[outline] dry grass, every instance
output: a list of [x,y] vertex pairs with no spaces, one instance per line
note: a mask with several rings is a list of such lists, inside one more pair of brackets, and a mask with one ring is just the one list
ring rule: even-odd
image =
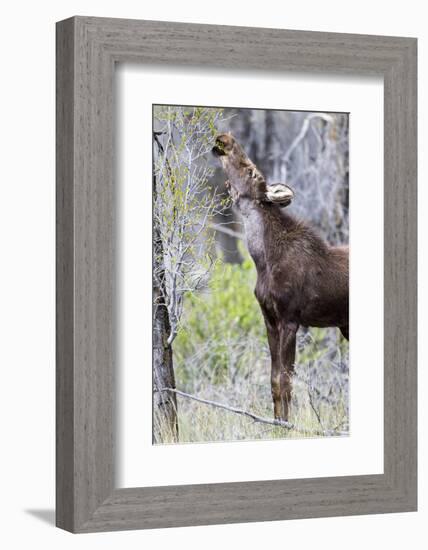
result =
[[[303,434],[296,431],[255,422],[243,416],[178,396],[179,443],[194,442],[235,441],[265,439],[274,439],[314,437],[311,433],[321,430],[338,430],[346,432],[349,428],[348,415],[348,343],[341,337],[336,329],[313,329],[307,332],[300,331],[297,362],[294,380],[293,400],[290,420],[296,427],[308,433]],[[245,365],[240,368],[233,378],[224,377],[223,382],[214,384],[203,376],[203,369],[200,370],[201,379],[192,381],[188,388],[180,387],[180,380],[177,381],[177,386],[202,398],[245,409],[263,417],[272,418],[272,402],[270,392],[270,363],[267,349],[258,350],[258,356],[255,350],[247,354]],[[163,443],[172,443],[171,435],[164,432]]]

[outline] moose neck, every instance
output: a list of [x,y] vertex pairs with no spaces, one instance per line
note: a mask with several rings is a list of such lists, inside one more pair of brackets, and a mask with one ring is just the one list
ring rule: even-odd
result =
[[263,207],[254,199],[240,197],[238,204],[238,208],[243,219],[248,250],[254,261],[258,270],[264,270],[266,266],[265,232],[264,218],[265,214]]

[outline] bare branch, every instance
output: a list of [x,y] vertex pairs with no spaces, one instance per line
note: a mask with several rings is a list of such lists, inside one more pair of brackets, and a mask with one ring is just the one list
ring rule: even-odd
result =
[[323,423],[322,423],[320,414],[315,405],[313,399],[312,393],[308,386],[308,393],[309,403],[322,429],[323,429]]
[[304,138],[310,126],[311,121],[315,118],[320,118],[327,122],[332,122],[334,118],[330,115],[322,113],[312,113],[306,117],[303,123],[300,131],[298,135],[297,135],[288,149],[284,157],[284,162],[288,162],[292,154],[299,144]]
[[169,314],[170,333],[166,344],[171,345],[179,330],[182,316],[184,293],[197,291],[203,284],[213,264],[207,257],[213,237],[207,231],[210,221],[217,209],[218,197],[217,192],[211,193],[206,191],[206,184],[214,169],[208,164],[207,154],[211,149],[215,132],[215,125],[218,121],[222,111],[218,109],[177,107],[173,109],[168,106],[157,110],[155,119],[160,128],[154,132],[156,190],[154,208],[154,222],[161,242],[162,256],[154,258],[154,279],[160,278],[158,271],[163,273],[162,297]]
[[220,224],[212,223],[208,226],[215,230],[236,238],[243,240],[245,236],[241,233],[233,230],[226,227],[224,227],[224,224]]

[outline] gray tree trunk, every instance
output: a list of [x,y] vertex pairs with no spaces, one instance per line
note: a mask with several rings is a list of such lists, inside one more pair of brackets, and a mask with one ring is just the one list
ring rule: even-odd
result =
[[[237,237],[222,231],[216,231],[216,243],[220,251],[224,262],[234,264],[241,264],[243,259],[238,247],[238,241]],[[227,228],[238,233],[242,232],[242,227],[238,222],[237,217],[231,206],[223,208],[214,215],[214,222]],[[229,197],[224,183],[225,181],[223,170],[216,169],[213,176],[210,181],[210,185],[214,188],[220,197],[225,198]]]
[[167,391],[161,391],[165,388],[175,388],[172,348],[167,342],[169,331],[169,323],[168,314],[166,306],[160,303],[162,300],[159,288],[154,287],[153,292],[155,304],[153,318],[153,436],[153,443],[158,443],[165,442],[165,440],[178,441],[177,403],[175,394]]
[[[162,289],[153,276],[153,405],[153,443],[178,441],[177,403],[176,394],[172,392],[162,391],[166,388],[175,388],[175,381],[172,348],[168,341],[171,328],[167,308],[164,302]],[[153,232],[154,262],[163,257],[162,243],[155,225]],[[154,177],[153,186],[153,193],[156,194],[156,182]],[[157,273],[164,271],[156,268]],[[160,281],[164,280],[161,275]]]

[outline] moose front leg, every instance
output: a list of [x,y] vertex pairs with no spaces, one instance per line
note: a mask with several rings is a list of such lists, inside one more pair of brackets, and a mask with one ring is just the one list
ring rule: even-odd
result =
[[256,288],[256,296],[260,304],[264,318],[267,332],[268,341],[271,357],[271,391],[272,395],[275,419],[288,421],[289,404],[291,399],[292,379],[295,357],[296,333],[299,325],[291,323],[284,323],[278,320],[264,304],[259,295],[257,287]]
[[281,385],[281,368],[279,338],[279,331],[272,327],[267,330],[269,346],[271,355],[271,393],[273,402],[275,419],[281,419],[282,417]]
[[280,383],[281,419],[288,422],[292,391],[292,379],[294,372],[294,368],[296,349],[296,334],[299,326],[295,323],[284,323],[279,328],[279,343],[280,365]]
[[269,319],[269,315],[262,309],[264,315],[268,341],[271,358],[271,391],[274,409],[274,417],[277,419],[281,419],[282,411],[281,397],[280,380],[280,369],[281,365],[280,358],[280,345],[279,332],[276,324]]

